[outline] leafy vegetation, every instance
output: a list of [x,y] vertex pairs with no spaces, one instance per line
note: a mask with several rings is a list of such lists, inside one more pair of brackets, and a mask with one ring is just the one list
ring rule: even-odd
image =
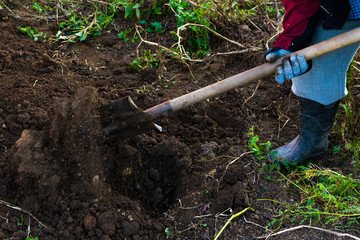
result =
[[[221,19],[230,23],[237,24],[251,16],[255,16],[264,12],[270,13],[276,11],[268,6],[264,0],[251,1],[247,0],[239,2],[235,1],[197,1],[196,3],[183,0],[173,0],[167,1],[161,0],[153,1],[151,6],[145,6],[144,0],[135,1],[129,0],[118,0],[96,1],[84,1],[34,1],[30,7],[39,14],[48,15],[46,16],[62,14],[62,19],[58,24],[58,30],[55,36],[39,32],[29,27],[22,28],[22,31],[35,40],[40,37],[54,41],[60,41],[73,43],[90,39],[101,34],[111,25],[119,32],[117,36],[127,42],[131,39],[130,34],[133,36],[131,42],[135,42],[139,41],[143,32],[161,34],[166,33],[170,33],[174,34],[174,40],[178,42],[177,47],[171,47],[169,51],[158,53],[157,59],[160,60],[166,55],[183,61],[203,58],[211,53],[211,48],[210,39],[212,34],[216,33],[216,25],[212,23]],[[165,13],[172,15],[176,19],[177,23],[176,29],[169,29],[160,22],[155,20],[156,16],[160,15]],[[153,63],[153,59],[145,55],[138,58],[137,62],[141,62],[139,69],[144,69],[144,67],[156,67],[160,65]],[[115,22],[119,19],[122,21],[129,20],[133,22],[134,27],[127,28],[119,27]],[[152,47],[146,48],[142,47],[142,51],[147,55],[150,50],[154,51]],[[141,26],[140,30],[135,34],[136,26]],[[149,65],[143,62],[149,60]]]
[[123,31],[122,31],[118,34],[118,38],[123,39],[126,43],[129,39],[128,34],[134,29],[132,28],[128,29],[127,29]]
[[43,33],[44,32],[39,32],[35,29],[30,27],[19,27],[18,29],[22,32],[26,34],[35,41],[38,41],[39,37],[40,38],[46,39],[47,38],[47,34]]
[[265,160],[271,146],[270,140],[264,143],[259,143],[259,139],[258,135],[255,135],[254,130],[254,126],[252,126],[249,130],[248,135],[250,138],[248,143],[248,147],[250,151],[253,151],[255,158],[259,160]]
[[279,217],[273,219],[268,226],[269,227],[278,224],[277,228],[279,228],[284,220],[296,221],[299,224],[304,224],[325,226],[330,225],[340,228],[348,228],[354,224],[359,224],[358,219],[360,215],[360,181],[349,176],[345,176],[329,169],[321,169],[313,167],[307,168],[298,166],[297,170],[286,176],[280,173],[281,177],[279,181],[285,184],[288,189],[295,187],[295,191],[299,191],[301,199],[293,203],[286,203],[268,199],[259,199],[266,200],[282,205],[285,209],[278,212]]
[[169,2],[170,6],[175,13],[175,16],[177,20],[177,27],[178,29],[182,27],[187,23],[191,23],[200,24],[197,26],[192,25],[188,27],[190,31],[189,34],[188,40],[187,42],[190,48],[189,51],[190,55],[192,53],[199,57],[202,57],[209,53],[210,48],[209,41],[209,32],[207,28],[212,28],[209,20],[205,17],[208,10],[207,8],[201,8],[203,7],[195,8],[191,8],[189,2],[184,0],[170,0]]
[[143,56],[137,58],[137,59],[133,61],[129,67],[130,68],[136,70],[142,70],[149,67],[152,68],[158,67],[160,64],[160,60],[156,57],[159,56],[158,53],[152,53],[151,50],[144,50]]
[[360,87],[360,85],[355,84],[356,80],[355,74],[359,74],[360,70],[357,68],[358,63],[354,61],[351,64],[347,73],[347,81],[348,95],[344,97],[343,103],[340,103],[340,108],[337,115],[336,122],[334,128],[334,132],[341,136],[344,143],[344,149],[348,152],[343,152],[344,156],[350,155],[351,163],[354,167],[354,172],[356,173],[360,166],[360,136],[357,127],[359,123],[360,111],[360,105],[356,100],[353,95],[353,91]]

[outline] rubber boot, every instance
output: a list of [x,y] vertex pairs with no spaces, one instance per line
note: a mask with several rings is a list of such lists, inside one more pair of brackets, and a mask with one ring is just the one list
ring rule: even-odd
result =
[[328,146],[328,134],[333,124],[340,100],[329,105],[323,105],[315,101],[303,98],[300,98],[300,134],[291,142],[270,152],[266,158],[274,163],[279,162],[285,162],[298,164],[310,158],[321,156],[324,154]]

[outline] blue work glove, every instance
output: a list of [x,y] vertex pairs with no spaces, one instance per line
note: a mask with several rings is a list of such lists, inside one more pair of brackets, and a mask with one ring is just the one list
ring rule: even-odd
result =
[[[282,62],[279,66],[277,66],[275,77],[275,79],[279,84],[283,84],[286,80],[291,80],[291,79],[304,73],[307,71],[309,66],[305,59],[303,55],[299,55],[293,54],[288,57],[285,57]],[[278,58],[291,54],[291,52],[283,49],[277,48],[273,48],[275,49],[270,49],[265,56],[266,61],[269,62],[273,62],[277,60]]]

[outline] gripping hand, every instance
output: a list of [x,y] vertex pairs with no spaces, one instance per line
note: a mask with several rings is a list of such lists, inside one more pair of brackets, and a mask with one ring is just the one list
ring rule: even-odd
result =
[[273,62],[282,57],[291,54],[290,56],[284,58],[281,64],[277,66],[276,70],[275,79],[279,84],[284,84],[285,80],[289,80],[306,72],[309,66],[305,59],[303,55],[300,55],[292,54],[288,51],[283,49],[277,48],[278,49],[273,48],[275,49],[270,49],[265,56],[265,58],[267,62]]

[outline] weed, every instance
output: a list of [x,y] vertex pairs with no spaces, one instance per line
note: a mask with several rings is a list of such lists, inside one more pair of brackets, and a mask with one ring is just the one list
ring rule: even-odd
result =
[[142,1],[138,3],[131,1],[111,0],[106,2],[96,1],[87,1],[88,4],[81,5],[80,9],[74,10],[73,5],[69,5],[67,12],[70,17],[66,20],[58,24],[59,29],[56,38],[62,40],[70,42],[83,41],[89,37],[93,37],[102,33],[108,26],[114,22],[114,18],[118,13],[120,8],[124,9],[124,18],[133,19],[136,17],[139,21],[141,17],[141,13],[140,9]]
[[40,38],[46,39],[47,37],[47,35],[46,34],[42,32],[38,32],[36,29],[29,27],[18,27],[18,29],[22,32],[26,34],[35,41],[38,41],[39,37]]
[[280,227],[285,218],[291,221],[299,221],[299,224],[303,224],[306,222],[310,225],[319,225],[324,226],[330,224],[339,228],[346,219],[348,228],[353,224],[358,224],[358,218],[360,215],[360,180],[345,176],[329,169],[320,169],[312,167],[308,168],[304,167],[298,167],[298,169],[287,176],[280,173],[281,177],[280,181],[285,183],[287,187],[294,186],[299,192],[301,196],[301,200],[297,203],[291,204],[279,202],[275,200],[265,199],[284,206],[285,210],[279,211],[279,217],[272,220],[268,225],[269,228],[277,223]]
[[[166,84],[162,87],[167,88],[169,87],[169,83]],[[178,81],[172,81],[171,84],[174,84]]]
[[165,28],[163,27],[161,22],[155,21],[148,23],[144,20],[139,21],[140,24],[147,26],[145,31],[149,33],[163,33],[165,32]]
[[341,146],[333,146],[333,154],[335,155],[340,153],[341,151]]
[[118,34],[118,38],[122,39],[126,42],[130,39],[127,37],[129,33],[134,29],[132,28],[131,28],[123,31],[122,31]]
[[269,181],[276,182],[276,179],[271,178],[270,176],[266,176],[265,179],[265,180]]
[[[169,0],[170,7],[175,11],[175,16],[178,22],[176,27],[179,28],[187,23],[194,23],[202,25],[212,29],[215,28],[211,26],[210,21],[206,17],[207,9],[202,7],[198,8],[191,8],[189,2],[182,0]],[[190,54],[194,53],[196,57],[202,57],[209,53],[210,48],[209,41],[209,30],[205,28],[197,26],[188,26],[189,31],[187,39],[187,43],[189,46],[189,50]]]
[[19,227],[23,226],[24,222],[24,219],[22,214],[21,213],[20,220],[19,222],[18,220],[17,226],[21,226]]
[[171,237],[173,234],[173,233],[170,227],[166,227],[165,229],[165,233],[167,237]]
[[34,2],[33,6],[32,7],[40,13],[44,10],[39,6],[39,4],[35,2]]
[[[176,35],[178,42],[178,47],[172,47],[165,53],[170,57],[178,59],[182,61],[194,58],[202,58],[211,52],[210,39],[210,33],[216,34],[216,26],[210,21],[217,19],[222,16],[226,16],[238,24],[239,19],[245,19],[250,16],[254,16],[262,8],[257,5],[263,5],[262,0],[252,1],[246,0],[242,2],[234,1],[204,1],[200,0],[195,3],[184,0],[172,0],[168,1],[160,0],[152,1],[152,6],[142,10],[144,0],[137,1],[129,0],[118,0],[98,1],[90,0],[77,2],[71,1],[52,1],[45,3],[53,6],[44,5],[44,2],[32,2],[32,8],[37,12],[43,14],[52,15],[62,13],[66,19],[58,23],[58,31],[55,36],[51,36],[51,40],[68,42],[72,43],[85,41],[87,39],[97,36],[103,32],[107,27],[115,22],[115,17],[122,13],[125,19],[135,20],[144,26],[144,31],[148,33],[165,33],[165,27],[161,22],[148,19],[152,16],[162,15],[166,5],[173,12],[177,21],[177,29],[174,31],[169,31]],[[133,62],[131,67],[141,70],[147,67],[155,67],[159,65],[162,58],[158,52],[155,58],[150,57],[148,53]],[[46,34],[38,32],[32,29],[23,29],[29,36],[36,40],[40,37],[46,38]],[[122,39],[126,42],[130,41],[129,33],[133,31],[134,27],[118,32],[118,38]],[[141,36],[136,35],[131,42],[136,42]],[[274,11],[270,7],[268,11]]]
[[123,4],[125,7],[125,18],[128,18],[133,19],[134,13],[135,11],[135,14],[138,20],[139,18],[140,20],[140,4],[136,3],[137,4],[134,4],[130,2],[126,2],[125,5],[123,2]]
[[155,21],[150,23],[150,27],[146,29],[146,32],[156,32],[163,33],[165,31],[164,27],[163,27],[161,22],[157,22]]
[[354,100],[352,92],[357,88],[359,88],[360,86],[355,84],[354,71],[360,72],[356,65],[358,62],[352,61],[347,72],[347,81],[348,95],[344,97],[343,103],[340,103],[340,107],[343,111],[338,113],[335,122],[334,131],[341,136],[344,143],[344,149],[350,152],[352,156],[351,157],[352,160],[351,163],[354,167],[354,172],[356,173],[360,166],[359,158],[360,152],[360,139],[357,135],[357,127],[359,123],[360,117],[360,105]]
[[151,50],[144,50],[144,55],[140,57],[139,57],[135,60],[134,60],[130,66],[131,69],[138,70],[142,70],[146,68],[155,68],[159,66],[160,65],[160,61],[157,57],[158,54],[156,53],[152,53]]
[[39,13],[43,13],[45,11],[52,11],[52,8],[51,7],[47,5],[41,6],[36,2],[34,2],[32,6],[33,10],[34,9]]
[[74,11],[70,10],[72,16],[66,21],[59,23],[59,30],[56,36],[58,39],[65,40],[70,42],[83,41],[89,36],[93,37],[99,35],[113,20],[113,15],[108,15],[104,13],[96,8],[96,10],[89,16],[84,17],[77,15]]
[[253,126],[249,129],[248,136],[250,136],[251,137],[248,142],[248,146],[251,152],[252,150],[254,153],[255,158],[259,160],[263,160],[266,159],[266,156],[271,146],[270,140],[264,143],[258,143],[260,139],[259,138],[258,136],[254,134],[254,126]]
[[148,89],[147,89],[145,85],[143,86],[139,89],[136,91],[139,93],[148,93],[152,92]]
[[162,13],[162,6],[164,5],[165,1],[163,0],[156,0],[158,1],[153,1],[152,8],[148,8],[143,10],[141,14],[142,15],[146,18],[150,17],[152,15],[161,15]]

